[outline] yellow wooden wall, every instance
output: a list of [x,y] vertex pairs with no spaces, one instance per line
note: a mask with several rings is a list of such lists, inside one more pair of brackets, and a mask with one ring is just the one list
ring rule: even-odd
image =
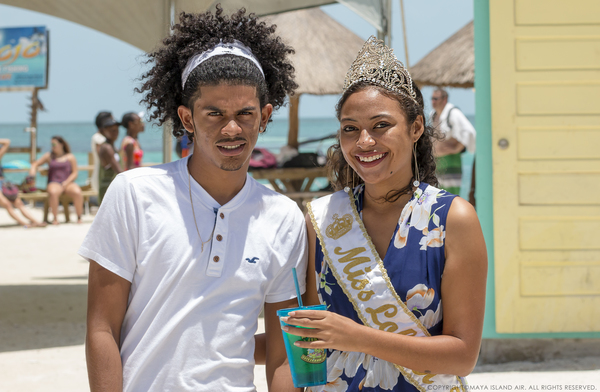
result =
[[500,333],[583,332],[600,331],[600,0],[490,0],[490,27],[492,134],[496,305],[496,331]]

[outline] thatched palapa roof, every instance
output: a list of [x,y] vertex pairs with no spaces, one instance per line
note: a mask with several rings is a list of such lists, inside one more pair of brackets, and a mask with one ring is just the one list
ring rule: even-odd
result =
[[416,64],[410,68],[410,72],[413,79],[419,86],[429,85],[468,88],[474,87],[474,35],[473,20],[441,44],[428,54]]
[[295,49],[295,54],[291,57],[295,68],[295,79],[299,87],[296,91],[296,95],[305,93],[318,95],[333,94],[341,94],[345,75],[363,44],[364,40],[334,20],[318,8],[313,8],[283,13],[266,17],[269,22],[277,25],[276,34],[280,35],[284,41]]
[[331,18],[318,8],[312,8],[283,13],[265,17],[268,23],[277,25],[276,33],[289,45],[294,48],[295,52],[291,57],[295,70],[295,81],[299,85],[294,95],[290,97],[288,145],[297,148],[298,144],[298,107],[300,94],[324,95],[329,94],[341,94],[344,80],[346,74],[364,42],[361,38]]

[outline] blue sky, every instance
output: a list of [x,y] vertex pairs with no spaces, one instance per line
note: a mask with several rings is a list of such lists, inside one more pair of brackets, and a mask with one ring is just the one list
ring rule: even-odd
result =
[[[41,90],[39,96],[48,111],[38,113],[38,122],[92,122],[98,111],[110,110],[119,118],[124,112],[144,110],[138,103],[141,97],[133,92],[142,69],[143,51],[100,32],[58,18],[10,6],[0,5],[0,27],[14,27],[44,25],[50,32],[50,69],[48,90]],[[473,19],[473,0],[404,0],[411,65],[417,62],[429,52]],[[0,92],[0,123],[29,123],[29,93],[18,92]],[[375,33],[375,28],[341,4],[322,7],[325,12],[364,39]],[[333,117],[336,96],[319,96],[301,95],[300,118],[311,118]],[[398,58],[404,62],[404,50],[398,0],[393,2],[392,45]],[[474,92],[470,89],[449,89],[450,100],[468,114],[474,114]],[[423,91],[427,105],[432,92],[432,88],[425,88]],[[287,117],[287,108],[282,108],[275,118]]]

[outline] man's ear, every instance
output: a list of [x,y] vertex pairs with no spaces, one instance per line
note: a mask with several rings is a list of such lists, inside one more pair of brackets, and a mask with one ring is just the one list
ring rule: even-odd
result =
[[183,125],[187,132],[192,133],[194,133],[195,128],[194,130],[193,118],[192,113],[190,109],[183,105],[180,105],[177,110],[178,114],[179,117]]
[[264,129],[266,128],[268,121],[270,118],[273,112],[273,106],[270,104],[266,104],[261,110],[261,117],[260,126]]

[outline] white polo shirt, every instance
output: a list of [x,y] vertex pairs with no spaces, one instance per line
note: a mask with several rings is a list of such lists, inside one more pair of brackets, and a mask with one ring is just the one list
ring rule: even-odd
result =
[[111,184],[95,219],[79,251],[80,256],[97,263],[132,283],[128,308],[122,325],[121,344],[125,391],[253,391],[254,341],[258,317],[264,302],[278,302],[295,298],[291,269],[296,266],[303,292],[307,259],[305,221],[295,202],[261,185],[249,176],[242,190],[227,204],[220,206],[198,183],[191,179],[196,218],[202,239],[206,242],[214,228],[213,240],[205,245],[203,253],[194,222],[189,196],[187,163],[188,157],[175,162],[153,167],[141,168],[119,174]]

